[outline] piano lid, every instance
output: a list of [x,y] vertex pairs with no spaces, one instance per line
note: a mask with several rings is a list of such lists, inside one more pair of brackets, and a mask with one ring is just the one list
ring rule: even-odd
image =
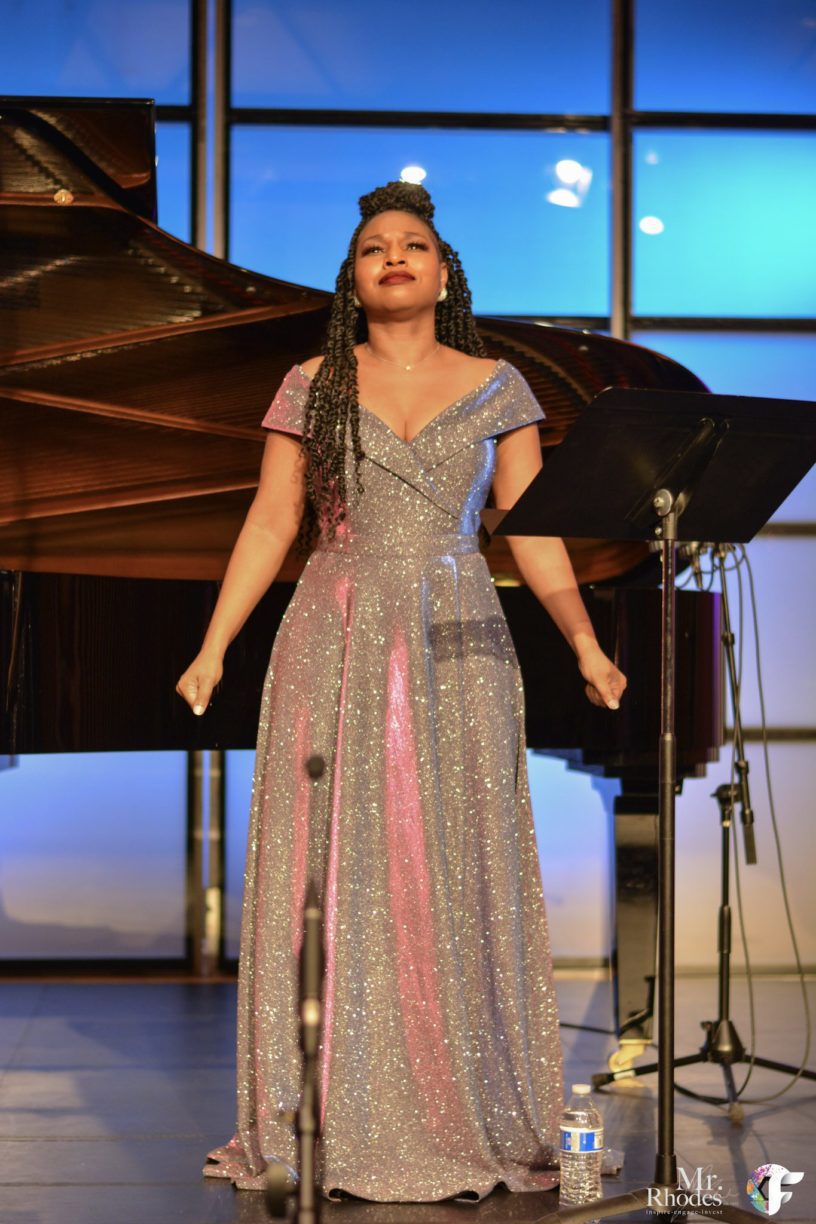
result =
[[0,113],[4,120],[1,132],[2,196],[10,201],[16,195],[25,203],[38,196],[45,200],[53,199],[57,192],[70,192],[74,198],[104,206],[112,199],[116,204],[150,221],[157,221],[157,201],[155,135],[155,107],[152,101],[118,99],[0,96]]
[[[176,239],[156,226],[152,102],[8,98],[0,100],[0,158],[5,168],[0,197],[0,568],[156,578],[220,578],[256,485],[264,437],[259,422],[290,365],[320,351],[332,295],[235,267]],[[706,389],[682,366],[649,350],[594,334],[506,319],[480,318],[477,323],[490,355],[511,361],[525,375],[548,417],[540,427],[543,447],[556,445],[587,402],[606,385]],[[641,543],[568,541],[579,582],[616,578],[637,571],[649,554]],[[512,578],[518,575],[505,541],[495,540],[487,555],[492,572]],[[279,577],[295,579],[303,562],[290,555]]]

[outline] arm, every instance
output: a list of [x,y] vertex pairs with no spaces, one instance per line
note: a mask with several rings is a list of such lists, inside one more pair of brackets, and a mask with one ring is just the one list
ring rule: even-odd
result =
[[305,461],[298,437],[273,431],[266,439],[258,489],[230,557],[217,603],[199,653],[177,683],[176,690],[188,703],[196,714],[202,714],[209,703],[213,688],[221,678],[225,651],[276,576],[297,533],[305,502]]
[[[580,594],[570,560],[562,540],[557,537],[507,536],[508,543],[522,577],[549,614],[575,653],[580,671],[585,681],[587,695],[594,704],[616,709],[627,682],[626,678],[600,648],[591,622]],[[511,507],[543,466],[537,425],[529,424],[501,435],[498,441],[493,490],[497,507]]]

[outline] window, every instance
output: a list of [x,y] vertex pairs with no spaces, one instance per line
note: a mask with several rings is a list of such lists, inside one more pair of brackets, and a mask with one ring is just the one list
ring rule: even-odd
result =
[[185,953],[186,758],[182,752],[45,754],[23,757],[17,767],[2,772],[3,850],[1,874],[0,940],[4,958],[183,958]]
[[636,0],[636,108],[643,110],[734,112],[813,113],[816,90],[816,11],[810,0],[685,0]]
[[345,6],[332,0],[233,0],[233,105],[257,107],[600,114],[609,110],[610,7],[606,0],[578,0],[544,6],[519,0],[498,5],[489,0],[471,0],[467,7],[421,0],[409,5],[361,0]]
[[0,50],[3,94],[59,96],[152,98],[159,104],[187,104],[190,100],[190,0],[22,0],[3,6],[2,50]]
[[634,141],[634,311],[635,315],[806,317],[816,316],[816,228],[812,223],[812,204],[816,191],[816,137],[815,133],[639,130]]
[[158,205],[158,223],[163,229],[187,242],[191,242],[190,175],[190,126],[185,123],[158,123],[156,133]]
[[608,139],[605,134],[548,133],[515,131],[236,126],[232,139],[230,260],[281,279],[331,290],[358,218],[358,196],[399,176],[404,167],[418,165],[428,171],[425,183],[435,199],[438,231],[459,253],[473,293],[475,311],[491,314],[607,315],[609,308]]

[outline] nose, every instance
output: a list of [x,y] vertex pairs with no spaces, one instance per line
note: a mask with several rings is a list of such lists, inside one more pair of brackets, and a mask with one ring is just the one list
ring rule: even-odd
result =
[[390,256],[386,258],[385,263],[390,266],[399,263],[405,263],[404,257],[398,257]]

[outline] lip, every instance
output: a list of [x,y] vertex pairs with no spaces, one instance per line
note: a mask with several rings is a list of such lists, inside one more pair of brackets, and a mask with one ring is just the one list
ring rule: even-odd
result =
[[385,274],[379,281],[380,284],[397,283],[401,283],[404,281],[413,281],[415,278],[410,274],[406,272]]

